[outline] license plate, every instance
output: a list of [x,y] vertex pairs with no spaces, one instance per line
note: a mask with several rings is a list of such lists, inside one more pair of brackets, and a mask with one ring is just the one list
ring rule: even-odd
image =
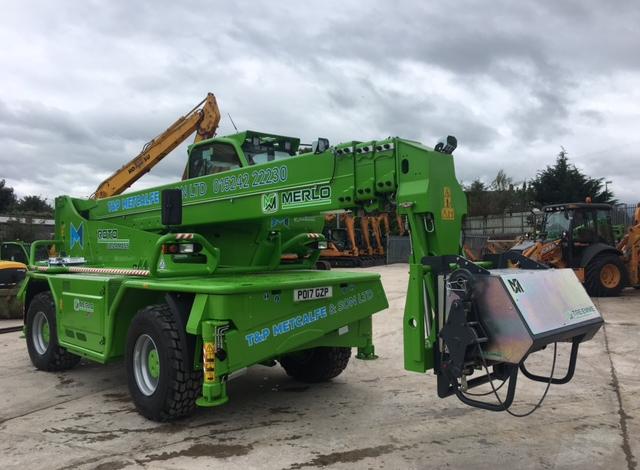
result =
[[293,293],[293,299],[295,302],[312,300],[328,298],[332,298],[332,286],[326,287],[320,287],[299,289],[295,289]]

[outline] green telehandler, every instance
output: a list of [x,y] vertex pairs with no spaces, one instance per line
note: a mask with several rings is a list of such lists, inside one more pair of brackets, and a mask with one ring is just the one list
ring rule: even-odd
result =
[[[25,335],[30,359],[39,370],[56,371],[72,368],[83,358],[104,363],[124,358],[131,397],[141,415],[160,422],[188,415],[196,406],[211,407],[227,402],[227,382],[250,366],[280,364],[289,375],[304,382],[330,381],[344,370],[355,347],[358,359],[375,359],[371,316],[389,306],[378,275],[314,269],[321,251],[327,244],[322,232],[325,213],[353,210],[373,214],[395,208],[408,222],[412,245],[404,321],[404,366],[409,371],[437,373],[439,397],[455,395],[466,404],[494,411],[508,410],[513,400],[518,372],[546,384],[568,382],[574,373],[579,343],[592,338],[604,321],[571,270],[549,268],[515,254],[474,263],[461,257],[461,228],[466,209],[465,196],[455,177],[453,157],[456,141],[451,135],[432,148],[400,138],[329,145],[328,139],[317,139],[311,152],[299,153],[299,138],[249,131],[207,139],[189,146],[185,179],[176,183],[101,199],[57,198],[55,202],[55,240],[37,241],[31,247],[28,276],[20,292],[25,304]],[[565,378],[532,375],[524,364],[530,354],[558,342],[571,342],[571,358]],[[465,393],[478,385],[508,382],[506,397],[484,402]],[[37,262],[35,253],[39,245],[55,243],[57,256]],[[522,269],[505,269],[516,264]]]

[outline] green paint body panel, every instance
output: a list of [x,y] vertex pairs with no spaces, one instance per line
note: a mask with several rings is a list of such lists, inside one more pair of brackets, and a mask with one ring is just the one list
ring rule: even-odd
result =
[[[71,268],[36,263],[32,252],[29,275],[20,295],[28,302],[31,286],[48,285],[57,306],[59,343],[75,353],[100,362],[108,362],[123,356],[128,326],[134,314],[147,305],[165,302],[167,295],[190,295],[190,308],[186,320],[186,333],[197,336],[199,346],[219,338],[216,332],[224,331],[225,359],[215,360],[218,377],[302,349],[319,346],[358,346],[361,357],[373,357],[371,315],[388,307],[378,274],[315,271],[325,213],[346,210],[382,211],[395,204],[410,226],[413,250],[404,324],[405,368],[423,372],[433,366],[432,350],[438,331],[425,332],[425,315],[433,320],[434,280],[420,262],[427,255],[459,254],[462,217],[466,214],[466,198],[455,177],[453,157],[411,141],[394,138],[370,142],[346,142],[319,153],[295,154],[300,139],[248,131],[203,141],[189,147],[188,180],[100,200],[86,200],[62,196],[56,199],[55,245],[65,256],[85,258],[82,268],[93,272],[72,272]],[[170,231],[161,224],[161,194],[164,189],[182,190],[182,225]],[[225,402],[225,385],[217,379],[215,384],[205,384],[200,404],[204,406]],[[331,288],[331,297],[296,302],[296,289]],[[174,255],[163,252],[163,244],[193,245],[200,248],[199,254]],[[206,165],[225,165],[226,171],[201,176],[192,172]],[[196,354],[193,367],[201,366],[202,354]],[[194,234],[182,240],[177,233]]]

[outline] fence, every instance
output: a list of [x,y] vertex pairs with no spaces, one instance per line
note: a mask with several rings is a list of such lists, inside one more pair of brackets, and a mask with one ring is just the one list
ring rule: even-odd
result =
[[633,218],[636,207],[636,205],[628,204],[618,204],[613,207],[611,218],[612,218],[612,225],[624,225],[627,229],[633,222]]
[[[465,247],[474,255],[478,256],[485,247],[487,240],[491,239],[494,245],[502,240],[511,240],[528,232],[534,233],[534,218],[532,212],[515,212],[508,214],[467,217],[464,224],[465,240]],[[387,244],[387,263],[407,262],[410,252],[410,243],[408,237],[389,237]],[[633,222],[633,218],[636,205],[630,204],[616,204],[611,213],[611,220],[613,225],[624,226],[625,231]]]
[[386,264],[401,263],[408,263],[411,252],[410,238],[407,236],[390,236],[387,238],[386,255]]
[[522,234],[533,231],[531,212],[518,212],[516,213],[495,215],[466,217],[464,227],[465,235],[472,236],[489,236],[493,238],[513,238]]
[[[523,234],[534,231],[533,221],[533,214],[530,212],[513,212],[515,213],[484,216],[467,217],[464,225],[465,235],[472,236],[488,236],[492,238],[514,238]],[[613,225],[623,225],[625,229],[632,225],[634,213],[636,205],[630,204],[616,204],[611,212],[611,220]]]
[[30,242],[40,239],[52,239],[55,227],[54,220],[41,218],[9,216],[0,216],[0,240],[4,241],[19,240]]

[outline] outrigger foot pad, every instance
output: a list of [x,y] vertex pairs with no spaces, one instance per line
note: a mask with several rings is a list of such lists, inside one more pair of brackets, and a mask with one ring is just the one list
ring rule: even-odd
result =
[[373,360],[378,359],[379,356],[375,354],[375,348],[373,344],[360,348],[358,348],[358,352],[357,353],[356,358],[362,360]]
[[203,395],[196,400],[196,405],[202,407],[213,407],[222,405],[228,402],[229,398],[226,392],[226,384],[220,383],[216,384],[203,384]]

